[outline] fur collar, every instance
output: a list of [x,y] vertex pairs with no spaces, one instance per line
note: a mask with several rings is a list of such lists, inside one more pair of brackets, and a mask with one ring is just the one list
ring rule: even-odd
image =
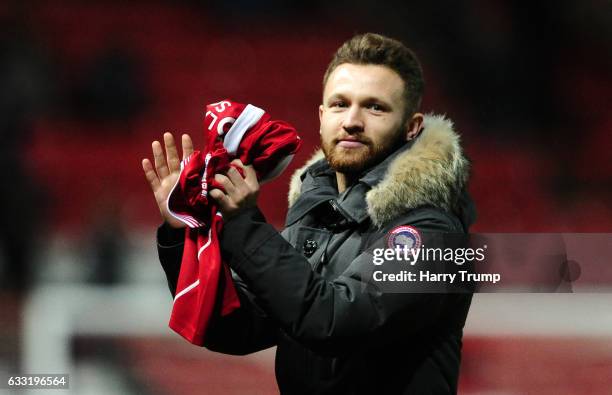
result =
[[[366,201],[369,215],[375,225],[380,226],[411,209],[425,205],[431,205],[449,211],[454,211],[460,193],[466,186],[469,176],[470,163],[463,154],[459,135],[454,131],[452,122],[443,116],[430,114],[424,117],[424,129],[411,148],[399,155],[389,166],[383,180],[366,194]],[[290,208],[299,196],[301,187],[301,175],[314,163],[325,158],[320,148],[307,163],[295,172],[291,180],[288,198]]]

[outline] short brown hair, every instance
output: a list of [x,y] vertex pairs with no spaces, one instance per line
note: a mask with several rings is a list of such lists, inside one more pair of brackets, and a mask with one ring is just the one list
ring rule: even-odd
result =
[[353,37],[347,41],[337,50],[324,75],[323,82],[324,87],[335,68],[342,64],[373,65],[383,65],[396,72],[404,82],[404,95],[406,107],[406,118],[415,113],[420,105],[424,90],[424,80],[421,66],[415,54],[400,41],[382,35],[371,33],[365,33]]

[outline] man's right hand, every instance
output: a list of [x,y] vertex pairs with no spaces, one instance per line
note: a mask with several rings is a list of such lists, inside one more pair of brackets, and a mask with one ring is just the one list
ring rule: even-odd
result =
[[[150,160],[146,158],[142,160],[142,166],[147,180],[150,185],[161,214],[163,220],[171,226],[175,228],[181,228],[186,227],[184,223],[171,216],[167,208],[166,202],[168,197],[180,174],[180,162],[173,135],[170,133],[164,133],[163,137],[166,153],[166,157],[159,141],[152,142],[152,149],[155,166],[154,168]],[[186,134],[182,134],[182,144],[183,160],[193,152],[193,144],[190,136]]]

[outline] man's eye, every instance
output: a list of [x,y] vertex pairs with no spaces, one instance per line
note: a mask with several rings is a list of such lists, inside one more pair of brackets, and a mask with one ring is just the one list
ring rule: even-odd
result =
[[370,104],[369,107],[371,110],[379,112],[382,112],[384,109],[381,105],[377,104],[373,103],[375,104]]
[[346,107],[346,103],[341,101],[336,101],[338,102],[333,102],[331,105],[331,107],[338,108],[342,108]]

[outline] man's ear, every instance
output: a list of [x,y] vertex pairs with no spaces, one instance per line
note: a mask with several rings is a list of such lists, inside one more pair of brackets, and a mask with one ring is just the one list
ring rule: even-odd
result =
[[423,128],[423,123],[424,117],[422,113],[417,112],[410,119],[406,121],[406,140],[409,141],[415,139],[419,135]]
[[[319,117],[320,123],[321,125],[323,110],[323,106],[321,103],[319,106]],[[321,130],[319,131],[320,133],[321,135]]]

